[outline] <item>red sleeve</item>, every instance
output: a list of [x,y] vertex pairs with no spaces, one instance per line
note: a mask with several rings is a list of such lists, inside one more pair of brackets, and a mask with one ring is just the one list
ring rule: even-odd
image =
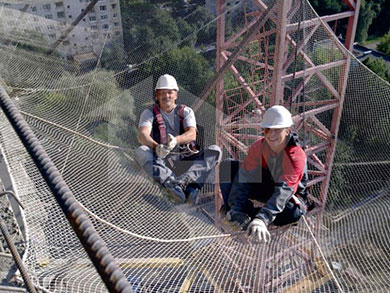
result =
[[248,153],[246,157],[243,162],[242,166],[244,167],[246,171],[250,171],[255,169],[256,168],[261,165],[261,157],[262,146],[265,138],[261,138],[253,144],[251,146],[248,151]]
[[303,173],[305,166],[306,160],[306,156],[303,150],[298,146],[287,147],[282,162],[282,174],[280,180],[286,182],[288,186],[294,189],[294,193],[297,191],[298,185],[302,179]]

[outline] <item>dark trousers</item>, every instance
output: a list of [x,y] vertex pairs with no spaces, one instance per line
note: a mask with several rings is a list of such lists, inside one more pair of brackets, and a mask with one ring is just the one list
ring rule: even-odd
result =
[[[253,203],[250,199],[259,201],[264,203],[272,196],[274,189],[273,185],[274,183],[271,178],[263,178],[261,182],[253,183],[245,183],[250,185],[249,193],[247,195],[248,199],[242,210],[252,218],[260,211],[261,207],[254,207]],[[221,162],[220,167],[220,187],[224,202],[224,210],[226,211],[230,210],[229,201],[229,197],[232,186],[239,170],[240,162],[236,160],[229,159]],[[275,225],[280,226],[296,222],[305,212],[303,208],[292,201],[288,201],[283,211],[277,215],[273,223]]]

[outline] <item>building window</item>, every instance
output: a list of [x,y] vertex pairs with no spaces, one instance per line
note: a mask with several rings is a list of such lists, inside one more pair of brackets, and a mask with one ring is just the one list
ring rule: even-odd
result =
[[38,7],[35,6],[31,7],[31,10],[34,12],[38,11],[37,10],[37,8]]
[[38,17],[35,17],[34,15],[33,19],[34,21],[38,21]]
[[53,39],[57,38],[56,37],[56,34],[49,34],[49,37]]
[[97,25],[91,25],[91,29],[93,30],[97,30]]
[[70,5],[67,5],[68,10],[70,7]]
[[85,40],[88,40],[90,38],[86,37],[85,36]]
[[61,12],[57,12],[58,19],[59,18],[64,18],[65,16],[65,15],[64,11],[59,11]]
[[93,22],[96,21],[96,16],[90,16],[89,19],[89,21]]
[[101,20],[105,20],[108,19],[108,15],[101,15]]
[[103,29],[108,29],[109,27],[109,25],[108,24],[104,24],[103,27]]
[[49,15],[45,15],[45,18],[48,19],[52,19],[53,17],[50,13]]
[[113,13],[113,18],[117,18],[117,13]]
[[52,25],[48,25],[47,28],[51,30],[55,29],[55,26],[51,24]]
[[105,5],[101,5],[100,8],[101,11],[105,11],[106,10],[106,6]]
[[55,5],[57,8],[60,7],[64,6],[63,5],[63,2],[56,2]]
[[43,7],[44,10],[50,10],[51,9],[51,5],[49,4],[44,4]]
[[70,18],[72,18],[72,15],[67,16]]
[[116,8],[116,4],[113,4],[111,5],[113,10],[114,9]]
[[114,22],[114,26],[117,26],[115,27],[119,26],[119,23],[118,22]]

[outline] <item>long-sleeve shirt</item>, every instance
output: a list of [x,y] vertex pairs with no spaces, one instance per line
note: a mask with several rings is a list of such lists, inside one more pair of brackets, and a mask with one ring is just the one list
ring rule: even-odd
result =
[[[229,197],[229,202],[234,211],[244,212],[244,208],[251,191],[251,183],[262,183],[263,190],[254,193],[256,199],[265,202],[265,204],[254,217],[264,221],[267,225],[274,221],[278,213],[282,212],[288,202],[293,194],[303,194],[306,187],[307,173],[306,156],[303,149],[297,144],[297,134],[290,134],[286,148],[280,153],[276,155],[262,137],[250,147],[247,155],[240,168],[239,173],[234,182]],[[269,190],[272,195],[266,200],[263,195]]]

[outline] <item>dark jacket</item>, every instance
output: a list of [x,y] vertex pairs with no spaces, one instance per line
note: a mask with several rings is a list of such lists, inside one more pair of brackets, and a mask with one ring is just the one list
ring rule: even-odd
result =
[[255,192],[255,199],[264,202],[265,204],[254,217],[264,221],[267,225],[274,221],[278,213],[282,212],[288,202],[294,193],[305,197],[307,179],[307,161],[305,153],[298,143],[298,136],[293,132],[288,139],[287,147],[279,155],[275,155],[262,137],[249,148],[248,153],[241,166],[239,172],[234,181],[229,197],[229,203],[233,211],[244,212],[244,208],[253,190],[254,185],[259,190]]

